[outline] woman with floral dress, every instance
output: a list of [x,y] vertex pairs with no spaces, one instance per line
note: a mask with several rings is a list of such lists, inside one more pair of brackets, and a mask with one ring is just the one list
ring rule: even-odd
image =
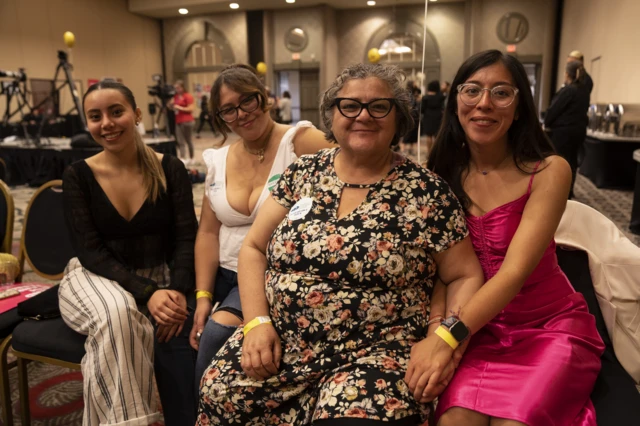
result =
[[429,417],[429,402],[443,390],[452,374],[452,349],[437,335],[427,337],[432,294],[438,299],[431,310],[444,315],[444,295],[441,284],[434,286],[437,277],[447,284],[447,307],[462,306],[482,284],[482,271],[469,241],[462,209],[444,181],[391,149],[413,126],[410,111],[410,95],[403,87],[403,74],[394,66],[358,64],[344,70],[324,95],[320,105],[328,139],[336,141],[340,147],[301,157],[286,170],[259,213],[240,251],[238,276],[245,326],[234,334],[214,358],[202,378],[198,424],[289,425],[415,425]]

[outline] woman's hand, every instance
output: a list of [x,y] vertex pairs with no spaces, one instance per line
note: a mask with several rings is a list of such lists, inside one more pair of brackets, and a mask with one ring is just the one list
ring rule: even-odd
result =
[[167,342],[172,338],[180,334],[182,331],[184,324],[184,323],[165,325],[157,325],[156,336],[158,343],[163,343]]
[[244,338],[241,361],[241,365],[245,373],[250,377],[256,380],[265,380],[278,373],[282,353],[280,338],[272,324],[266,323],[254,327]]
[[181,324],[187,319],[188,315],[186,298],[184,294],[175,290],[160,289],[155,291],[147,303],[147,307],[157,324],[165,326],[177,324]]
[[189,338],[190,344],[195,350],[199,349],[200,340],[197,334],[199,332],[201,336],[212,310],[212,301],[206,297],[200,297],[197,301],[196,309],[194,315],[194,319],[193,326]]
[[426,391],[422,394],[422,398],[418,401],[421,403],[426,403],[431,402],[441,394],[445,389],[451,381],[454,375],[456,367],[456,362],[452,359],[447,365],[443,371],[440,377],[440,381],[434,386],[433,391],[427,393]]
[[453,350],[443,339],[434,334],[424,339],[412,347],[411,351],[410,360],[405,377],[405,381],[417,401],[435,394],[436,388],[441,379],[446,375],[442,373],[451,374],[448,366],[452,360]]

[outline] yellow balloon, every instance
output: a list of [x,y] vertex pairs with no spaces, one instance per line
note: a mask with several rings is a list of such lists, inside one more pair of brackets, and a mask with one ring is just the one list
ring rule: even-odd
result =
[[374,64],[379,62],[381,58],[378,48],[372,48],[367,52],[368,59],[371,63],[375,63]]
[[68,31],[66,32],[65,32],[63,36],[64,42],[69,48],[73,48],[75,43],[75,36],[72,32]]
[[266,74],[267,70],[267,65],[263,62],[259,62],[256,67],[256,70],[261,74]]

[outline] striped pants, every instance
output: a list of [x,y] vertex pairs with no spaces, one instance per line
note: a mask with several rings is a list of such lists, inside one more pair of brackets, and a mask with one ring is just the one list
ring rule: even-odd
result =
[[[86,354],[81,363],[84,380],[83,390],[85,406],[83,426],[111,425],[126,426],[146,426],[161,419],[158,409],[154,375],[154,327],[148,318],[139,311],[132,296],[117,283],[94,274],[83,268],[78,260],[74,258],[70,262],[59,287],[60,310],[64,321],[77,332],[88,336],[85,344]],[[160,267],[146,275],[163,274],[164,267]]]

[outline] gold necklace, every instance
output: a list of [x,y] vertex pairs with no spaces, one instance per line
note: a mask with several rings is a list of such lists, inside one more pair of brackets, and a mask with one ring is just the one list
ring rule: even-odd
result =
[[250,154],[252,155],[256,155],[258,158],[258,160],[261,164],[264,160],[264,157],[265,151],[267,147],[272,133],[275,127],[275,123],[274,121],[271,127],[267,136],[263,147],[257,150],[253,150],[247,146],[247,145],[243,138],[243,146],[246,151]]

